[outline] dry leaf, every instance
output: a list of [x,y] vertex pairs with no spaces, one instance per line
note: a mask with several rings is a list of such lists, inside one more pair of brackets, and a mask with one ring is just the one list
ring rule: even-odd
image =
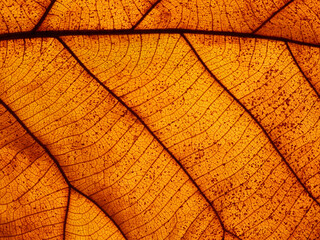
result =
[[292,239],[320,239],[320,95],[320,38],[320,1],[289,1],[212,1],[139,0],[119,1],[99,0],[7,1],[0,3],[0,184],[0,239],[7,239]]

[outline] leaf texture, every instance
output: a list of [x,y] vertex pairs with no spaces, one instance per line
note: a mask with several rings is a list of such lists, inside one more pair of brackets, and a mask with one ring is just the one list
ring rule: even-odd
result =
[[70,194],[70,203],[65,224],[65,235],[67,239],[101,239],[103,238],[113,240],[121,239],[125,239],[119,230],[105,214],[98,207],[85,197],[73,189]]
[[320,143],[319,32],[319,20],[320,4],[316,1],[185,1],[163,0],[154,1],[60,0],[49,2],[36,2],[27,0],[23,2],[1,2],[0,7],[0,142],[1,189],[0,239],[274,239],[320,239]]
[[132,28],[155,2],[155,0],[150,1],[142,0],[126,0],[116,1],[100,0],[88,1],[56,0],[46,19],[44,21],[39,30],[77,30],[92,29],[96,30],[101,29],[128,29]]
[[32,1],[17,0],[19,1],[11,0],[5,0],[0,3],[0,34],[3,33],[22,32],[31,31],[36,25],[41,18],[45,13],[47,8],[51,5],[49,0],[42,1],[38,1],[30,0]]
[[1,238],[6,239],[40,239],[59,238],[63,236],[64,215],[66,211],[68,195],[68,187],[59,170],[41,147],[28,134],[7,110],[2,105],[0,109],[1,149],[0,153],[1,159],[1,224],[0,226]]
[[271,16],[291,2],[287,0],[267,1],[255,1],[251,2],[246,0],[234,1],[229,0],[225,1],[194,1],[184,0],[180,1],[172,0],[166,0],[160,2],[150,13],[141,24],[138,28],[172,28],[193,29],[215,31],[248,32],[252,32]]

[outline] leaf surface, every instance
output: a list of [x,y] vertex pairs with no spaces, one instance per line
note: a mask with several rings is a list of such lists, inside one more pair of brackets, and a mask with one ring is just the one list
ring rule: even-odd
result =
[[[212,2],[163,0],[159,1],[77,1],[57,0],[44,3],[27,2],[6,4],[11,8],[0,8],[1,17],[6,15],[0,35],[0,150],[1,178],[0,239],[11,239],[316,239],[320,238],[320,173],[320,124],[319,69],[318,22],[319,4],[303,1],[226,1]],[[33,15],[23,10],[35,5],[40,6]]]
[[17,0],[19,1],[11,0],[5,0],[0,3],[0,34],[4,33],[23,32],[30,31],[34,28],[46,11],[46,9],[49,9],[51,4],[49,0],[40,1],[36,1],[30,0],[32,1]]

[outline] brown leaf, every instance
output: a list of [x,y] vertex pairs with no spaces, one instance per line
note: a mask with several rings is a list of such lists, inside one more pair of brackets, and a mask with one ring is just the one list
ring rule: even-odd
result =
[[[0,238],[11,239],[314,239],[320,238],[320,173],[320,101],[318,81],[319,33],[317,14],[320,4],[308,3],[300,1],[212,2],[159,0],[155,1],[75,1],[59,0],[49,3],[27,2],[19,4],[13,1],[8,8],[0,7],[0,13],[6,17],[0,34],[0,161],[1,167]],[[36,4],[42,7],[36,15],[21,11]]]

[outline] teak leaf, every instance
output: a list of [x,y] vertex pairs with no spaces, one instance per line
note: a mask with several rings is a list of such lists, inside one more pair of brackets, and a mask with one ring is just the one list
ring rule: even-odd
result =
[[0,3],[0,231],[0,239],[251,239],[320,239],[320,50],[320,2],[308,0],[272,1],[240,1],[142,0],[119,1],[101,0],[84,0],[20,1],[8,0]]

